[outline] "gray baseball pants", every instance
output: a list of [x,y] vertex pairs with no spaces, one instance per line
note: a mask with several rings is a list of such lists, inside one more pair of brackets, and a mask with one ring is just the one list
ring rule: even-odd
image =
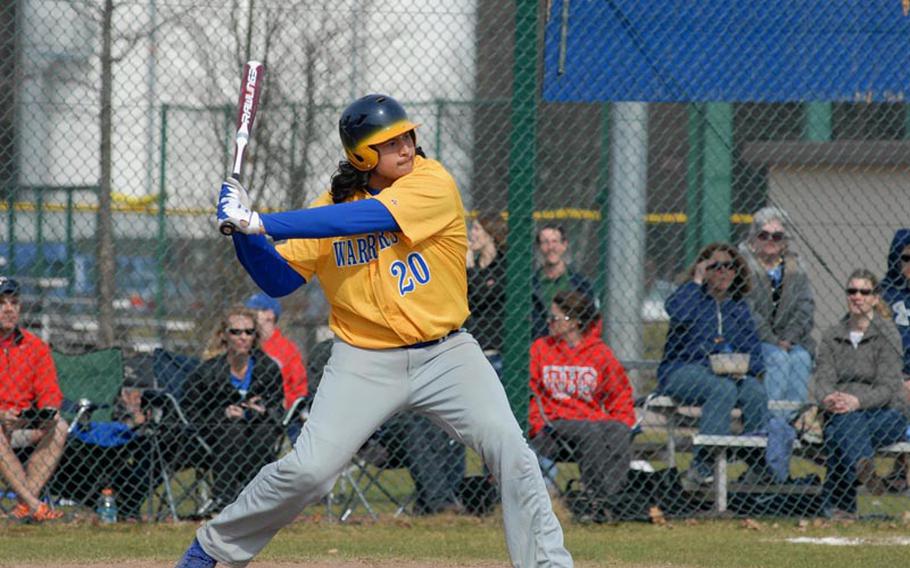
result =
[[573,560],[564,546],[562,529],[553,511],[535,455],[531,452],[509,405],[502,385],[471,334],[463,331],[436,345],[413,349],[367,350],[336,340],[308,418],[291,452],[261,469],[235,502],[197,530],[197,537],[205,552],[227,566],[243,567],[287,524],[293,521],[305,507],[316,502],[330,491],[341,471],[374,431],[399,410],[410,409],[426,414],[456,438],[479,453],[499,482],[507,547],[514,567],[573,567]]

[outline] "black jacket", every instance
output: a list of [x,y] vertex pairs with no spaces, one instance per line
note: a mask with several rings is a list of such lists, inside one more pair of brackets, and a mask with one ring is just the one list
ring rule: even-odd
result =
[[506,296],[505,291],[505,258],[499,252],[488,266],[482,268],[478,266],[467,270],[468,286],[468,301],[471,314],[465,325],[484,350],[490,349],[501,350]]
[[[189,421],[204,431],[211,431],[235,421],[226,419],[224,411],[227,406],[238,403],[239,396],[230,379],[230,370],[226,355],[221,355],[202,362],[188,378],[181,403]],[[283,392],[281,372],[279,366],[261,350],[256,349],[251,353],[255,360],[247,399],[257,396],[261,397],[261,403],[266,409],[266,414],[250,413],[249,425],[270,425],[279,426],[283,415]]]

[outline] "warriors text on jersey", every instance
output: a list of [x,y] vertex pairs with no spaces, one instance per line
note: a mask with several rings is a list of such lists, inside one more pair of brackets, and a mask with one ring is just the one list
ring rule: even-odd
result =
[[[401,229],[401,233],[377,233],[318,239],[293,239],[276,246],[279,252],[295,270],[309,281],[316,274],[331,306],[330,327],[341,340],[359,347],[376,349],[398,347],[438,338],[461,326],[468,315],[465,259],[467,244],[463,205],[454,180],[438,162],[417,156],[412,173],[400,178],[375,196],[361,194],[354,199],[371,198],[379,200],[390,212]],[[313,207],[331,205],[331,196],[327,192],[313,203]]]

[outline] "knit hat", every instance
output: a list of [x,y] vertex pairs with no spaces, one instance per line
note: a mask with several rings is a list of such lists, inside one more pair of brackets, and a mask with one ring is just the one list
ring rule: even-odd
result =
[[245,303],[245,307],[257,310],[270,310],[274,313],[276,321],[279,319],[282,311],[281,306],[278,300],[264,293],[257,293],[248,298]]

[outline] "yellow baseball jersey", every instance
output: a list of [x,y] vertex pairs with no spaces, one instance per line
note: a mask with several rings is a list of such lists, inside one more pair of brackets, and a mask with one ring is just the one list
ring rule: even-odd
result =
[[[438,162],[416,156],[413,170],[373,197],[363,193],[354,199],[376,198],[390,211],[400,227],[401,232],[384,232],[318,239],[292,239],[278,245],[276,250],[308,281],[317,276],[331,307],[329,326],[340,339],[357,347],[377,349],[399,347],[439,338],[462,325],[468,316],[466,269],[467,238],[463,204],[453,178]],[[327,192],[312,203],[311,207],[331,205],[331,195]]]

